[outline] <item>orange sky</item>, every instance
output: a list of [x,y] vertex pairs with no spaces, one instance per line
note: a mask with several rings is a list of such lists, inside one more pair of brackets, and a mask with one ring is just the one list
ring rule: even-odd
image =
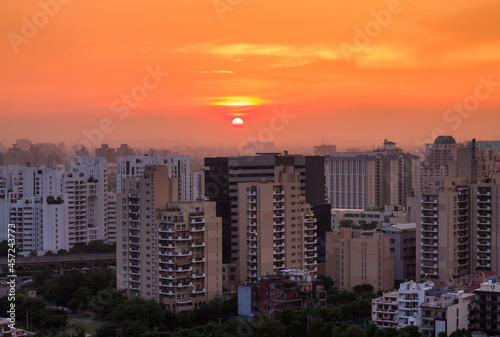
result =
[[[402,145],[428,142],[436,134],[452,134],[459,140],[471,138],[486,139],[500,138],[500,27],[498,23],[499,1],[467,0],[388,0],[323,1],[279,0],[1,0],[0,5],[0,139],[5,144],[23,136],[38,141],[58,141],[75,142],[84,138],[81,131],[96,129],[104,118],[114,130],[104,135],[103,142],[112,143],[119,140],[162,138],[185,141],[198,140],[198,145],[236,145],[250,137],[273,138],[276,144],[316,144],[322,141],[347,146],[379,144],[386,137]],[[136,89],[148,96],[134,102],[127,116],[113,111],[125,106],[121,98],[144,84],[149,67],[169,74],[157,84],[151,76],[147,80],[151,90]],[[262,130],[269,129],[275,115],[273,108],[296,116],[270,133]],[[470,112],[446,111],[456,104],[468,104]],[[246,122],[243,128],[233,128],[230,122],[237,115]],[[40,12],[44,3],[51,4],[52,16]],[[353,48],[348,62],[341,48],[347,45]],[[370,34],[361,43],[356,31]],[[489,77],[494,83],[486,87],[483,83]],[[26,28],[35,21],[35,33]],[[378,23],[373,13],[379,13]]]

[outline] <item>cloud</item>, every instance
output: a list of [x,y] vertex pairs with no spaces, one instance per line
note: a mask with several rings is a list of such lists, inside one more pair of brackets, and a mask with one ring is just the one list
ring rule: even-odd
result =
[[297,46],[274,44],[254,44],[248,43],[218,44],[210,42],[201,44],[186,46],[177,50],[177,52],[184,53],[206,53],[229,59],[236,58],[235,61],[241,61],[243,56],[248,60],[248,56],[264,56],[277,59],[271,65],[271,67],[291,67],[303,65],[323,60],[337,60],[343,57],[339,49],[317,46]]

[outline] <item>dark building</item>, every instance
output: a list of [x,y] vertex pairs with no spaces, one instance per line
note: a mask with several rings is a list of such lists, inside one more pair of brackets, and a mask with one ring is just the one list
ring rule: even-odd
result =
[[495,278],[481,284],[479,289],[474,290],[474,303],[470,305],[469,324],[469,330],[472,330],[485,333],[490,336],[496,336],[500,335],[500,285]]
[[271,318],[276,318],[280,311],[287,309],[294,310],[303,309],[309,307],[326,307],[326,292],[324,288],[324,281],[316,279],[311,275],[306,272],[295,270],[288,270],[282,275],[274,275],[262,277],[260,281],[257,285],[238,285],[238,314],[243,317],[248,319],[260,314],[263,314]]
[[121,144],[121,145],[116,151],[116,157],[124,157],[131,156],[135,155],[135,151],[131,148],[130,148],[128,144]]
[[114,148],[110,148],[108,144],[102,144],[100,148],[95,149],[95,157],[102,157],[106,159],[106,162],[116,162],[117,155],[115,150]]

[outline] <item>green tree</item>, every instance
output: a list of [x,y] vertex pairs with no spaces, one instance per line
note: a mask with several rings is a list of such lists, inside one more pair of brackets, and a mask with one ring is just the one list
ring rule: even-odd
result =
[[348,219],[344,219],[339,222],[340,227],[353,227],[354,223],[353,220]]
[[472,337],[472,335],[470,331],[466,329],[461,329],[459,328],[450,334],[450,337]]
[[379,328],[377,326],[375,323],[371,323],[368,328],[366,333],[367,337],[374,337]]
[[330,276],[322,275],[318,277],[319,279],[324,281],[325,291],[327,291],[332,287],[334,286],[334,282],[332,278]]
[[[422,335],[417,326],[413,325],[410,325],[403,328],[399,329],[397,337],[421,337]],[[466,336],[468,337],[473,337],[471,336]],[[460,336],[461,337],[466,337],[464,336]],[[458,336],[456,336],[456,337],[460,337]]]
[[447,333],[444,331],[442,331],[438,333],[438,337],[448,337]]
[[30,257],[34,257],[38,256],[38,252],[36,250],[32,250],[29,254],[28,256]]

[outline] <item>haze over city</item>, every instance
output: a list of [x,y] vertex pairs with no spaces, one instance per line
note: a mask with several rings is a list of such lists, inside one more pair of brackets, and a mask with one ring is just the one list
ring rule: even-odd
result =
[[[432,142],[438,134],[453,134],[458,142],[473,138],[498,139],[500,118],[499,30],[496,15],[500,10],[500,3],[493,1],[383,1],[357,2],[234,1],[232,6],[220,1],[166,1],[150,0],[138,2],[82,0],[63,1],[46,16],[39,14],[44,10],[37,0],[0,2],[0,51],[2,56],[0,66],[0,142],[7,146],[19,138],[29,137],[35,142],[65,142],[70,145],[86,138],[83,132],[98,129],[103,119],[111,123],[99,143],[115,144],[138,141],[153,147],[155,140],[164,139],[166,144],[184,144],[198,146],[236,146],[268,128],[278,110],[294,117],[268,135],[261,133],[262,140],[271,140],[279,147],[333,143],[340,148],[377,146],[388,137],[400,146],[415,147]],[[235,117],[243,118],[244,126],[237,129],[230,124]]]

